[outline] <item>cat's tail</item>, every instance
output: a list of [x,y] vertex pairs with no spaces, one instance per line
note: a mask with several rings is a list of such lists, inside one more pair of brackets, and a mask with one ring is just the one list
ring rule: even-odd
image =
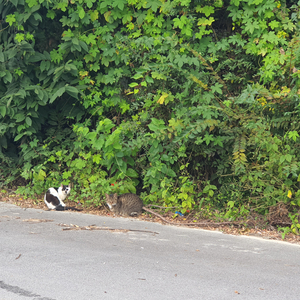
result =
[[66,206],[65,209],[66,210],[78,211],[82,211],[82,209],[79,209],[75,207],[70,207]]
[[82,211],[82,209],[78,209],[74,207],[73,207],[58,205],[56,208],[57,211],[71,210],[74,211]]

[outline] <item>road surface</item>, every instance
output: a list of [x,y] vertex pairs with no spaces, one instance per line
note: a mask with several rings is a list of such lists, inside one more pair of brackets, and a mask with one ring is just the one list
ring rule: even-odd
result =
[[103,299],[138,300],[197,299],[210,300],[235,299],[300,300],[300,246],[286,243],[242,236],[233,236],[211,231],[166,225],[127,218],[112,218],[73,212],[60,212],[35,209],[25,209],[9,204],[0,202],[0,300],[96,300]]

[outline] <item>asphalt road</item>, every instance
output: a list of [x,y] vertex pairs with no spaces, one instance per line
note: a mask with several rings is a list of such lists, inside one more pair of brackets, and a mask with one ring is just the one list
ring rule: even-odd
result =
[[[134,300],[199,299],[208,300],[237,299],[300,300],[300,246],[287,243],[240,236],[231,236],[216,232],[157,224],[126,218],[113,218],[69,212],[46,211],[35,209],[24,209],[8,204],[0,202],[0,300],[17,300],[21,299],[34,300],[92,300],[107,299]],[[98,227],[88,227],[97,230],[82,230],[91,224]],[[119,230],[107,230],[108,227]]]

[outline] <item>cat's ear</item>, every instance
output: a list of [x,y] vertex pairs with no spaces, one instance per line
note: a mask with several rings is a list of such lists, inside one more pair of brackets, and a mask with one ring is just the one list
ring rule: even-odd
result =
[[109,196],[106,192],[105,195],[107,199]]
[[61,184],[61,188],[63,188],[63,184]]

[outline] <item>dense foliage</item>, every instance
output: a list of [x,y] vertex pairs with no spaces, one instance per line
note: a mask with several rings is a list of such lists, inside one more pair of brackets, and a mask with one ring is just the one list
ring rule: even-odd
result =
[[299,130],[300,59],[299,2],[266,0],[207,0],[203,1],[153,0],[53,0],[0,0],[1,22],[0,37],[0,155],[2,162],[0,170],[2,185],[6,185],[20,177],[28,182],[23,192],[40,194],[51,185],[72,181],[77,191],[76,196],[83,203],[100,205],[105,192],[139,192],[146,203],[160,203],[166,206],[179,206],[182,210],[223,211],[220,215],[232,219],[247,215],[253,210],[265,215],[269,208],[284,202],[289,208],[293,231],[298,232],[300,164]]

